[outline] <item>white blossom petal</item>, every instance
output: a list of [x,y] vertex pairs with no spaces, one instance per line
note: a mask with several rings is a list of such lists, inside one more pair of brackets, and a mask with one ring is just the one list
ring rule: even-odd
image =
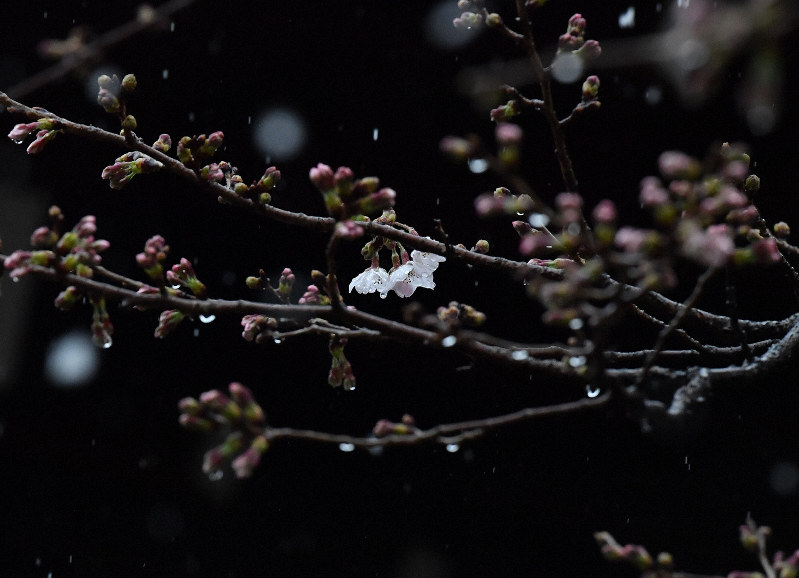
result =
[[380,292],[383,297],[390,289],[388,272],[381,268],[368,268],[353,279],[349,285],[350,294],[354,288],[358,293],[363,294],[372,293],[376,291]]
[[425,277],[430,276],[438,267],[439,263],[446,261],[446,258],[433,253],[429,253],[416,250],[413,250],[411,254],[411,258],[414,265],[414,269],[418,275]]

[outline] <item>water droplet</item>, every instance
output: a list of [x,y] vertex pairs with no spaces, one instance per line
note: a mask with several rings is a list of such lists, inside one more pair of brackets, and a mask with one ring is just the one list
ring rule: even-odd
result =
[[214,321],[215,319],[215,315],[211,314],[213,315],[204,316],[206,315],[200,315],[199,318],[202,323],[210,323]]
[[170,24],[170,32],[174,32],[175,30],[175,21],[171,21]]
[[14,276],[11,278],[13,283],[18,283],[20,279],[18,276]]
[[573,356],[569,358],[568,364],[573,368],[578,368],[583,366],[586,364],[587,360],[585,356]]
[[651,106],[655,106],[661,102],[663,94],[662,88],[657,85],[650,85],[646,90],[644,94],[644,98],[645,102]]
[[440,204],[440,199],[438,196],[436,199],[436,206],[439,206]]
[[353,383],[345,383],[344,382],[343,387],[346,391],[353,391],[356,389],[356,385]]
[[799,468],[795,463],[787,461],[778,461],[772,466],[769,477],[771,487],[774,492],[780,495],[785,496],[789,495],[795,492],[799,483]]
[[169,70],[167,69],[163,69],[162,72],[162,77],[164,80],[168,79],[169,75]]
[[103,349],[107,349],[110,348],[113,342],[112,338],[108,333],[104,333],[100,335],[96,334],[92,336],[92,340],[95,345]]
[[377,141],[378,139],[378,128],[374,128],[372,134],[373,141]]
[[340,451],[345,452],[351,452],[355,450],[355,448],[354,444],[342,442],[339,446]]
[[629,6],[625,12],[618,16],[618,24],[620,28],[635,28],[635,6]]
[[89,336],[79,332],[71,332],[57,338],[50,344],[45,361],[45,374],[49,381],[59,387],[77,387],[87,384],[96,374],[99,368],[100,359],[96,348],[91,345]]
[[452,335],[450,335],[441,340],[441,346],[445,348],[451,347],[455,345],[457,341],[456,337]]
[[549,218],[547,215],[540,213],[534,213],[529,216],[528,221],[532,227],[537,228],[542,228],[547,226],[549,222]]
[[283,338],[278,337],[274,337],[273,342],[278,345],[283,343]]
[[515,360],[521,361],[522,360],[528,359],[529,355],[527,351],[523,350],[516,350],[512,352],[511,357]]
[[181,288],[181,286],[180,284],[176,284],[171,286],[172,289],[177,290]]
[[576,318],[569,321],[569,328],[575,331],[577,331],[583,328],[584,324],[583,320],[580,318]]
[[445,447],[446,451],[450,453],[454,453],[458,452],[460,448],[458,444],[456,443],[448,443]]
[[224,475],[224,473],[221,469],[212,472],[208,474],[208,477],[210,481],[214,482],[218,481],[222,479]]
[[289,160],[295,157],[306,145],[308,134],[305,121],[299,113],[289,108],[274,108],[260,112],[255,123],[253,138],[257,147],[262,154],[268,155],[275,160]]
[[481,158],[474,159],[469,159],[468,164],[469,169],[472,173],[479,174],[484,172],[488,169],[488,165],[487,161]]
[[198,337],[200,332],[199,333],[199,328],[196,328],[196,326],[193,330],[193,335],[194,337]]
[[556,56],[551,65],[552,75],[558,81],[565,84],[576,82],[582,75],[584,68],[583,60],[577,55],[570,52],[563,52]]
[[597,397],[600,393],[600,389],[598,387],[594,389],[591,388],[593,387],[589,384],[587,385],[586,386],[586,391],[587,395],[589,398],[593,398]]

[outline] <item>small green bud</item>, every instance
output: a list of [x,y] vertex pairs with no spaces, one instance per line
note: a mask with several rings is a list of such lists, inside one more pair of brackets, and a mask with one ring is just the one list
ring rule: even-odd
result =
[[137,85],[137,80],[134,74],[128,74],[123,77],[122,82],[122,87],[125,92],[130,93],[136,89]]
[[496,13],[489,13],[485,20],[486,26],[490,28],[496,28],[502,26],[503,22],[501,16]]
[[109,90],[114,87],[114,83],[112,78],[105,74],[100,76],[97,80],[99,88]]
[[745,182],[744,189],[747,194],[752,194],[758,192],[760,188],[760,178],[756,175],[752,174],[747,177]]
[[784,222],[777,222],[773,227],[773,231],[775,236],[781,239],[787,239],[790,235],[790,228],[788,224]]
[[490,249],[489,241],[483,239],[479,239],[476,243],[473,251],[480,254],[488,254]]
[[122,127],[124,130],[131,131],[136,129],[137,123],[135,117],[131,115],[127,115],[122,122]]

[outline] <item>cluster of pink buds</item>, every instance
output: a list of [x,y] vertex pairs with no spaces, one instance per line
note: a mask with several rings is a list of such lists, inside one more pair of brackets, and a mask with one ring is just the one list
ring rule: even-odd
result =
[[[648,570],[655,566],[655,562],[652,557],[643,546],[629,544],[622,546],[618,544],[611,534],[607,532],[596,532],[594,537],[604,558],[610,561],[625,561],[641,571]],[[661,553],[658,557],[658,565],[665,570],[669,569],[673,563],[671,555],[667,553]]]
[[101,175],[102,179],[109,180],[109,184],[112,189],[120,190],[138,174],[149,173],[155,172],[163,168],[163,164],[148,156],[138,151],[131,151],[117,158],[114,164],[104,168]]
[[399,423],[393,422],[386,419],[382,419],[377,422],[373,428],[372,432],[375,437],[382,438],[391,435],[396,435],[400,436],[413,434],[419,431],[416,426],[414,418],[408,414],[404,414]]
[[250,314],[243,317],[240,324],[243,326],[242,337],[247,341],[252,342],[261,343],[267,339],[271,339],[272,331],[278,327],[278,321],[274,318],[257,314]]
[[343,386],[344,389],[350,391],[354,390],[356,386],[356,379],[353,373],[351,364],[344,354],[344,348],[347,342],[346,338],[335,336],[330,338],[329,349],[331,356],[331,365],[328,377],[328,383],[334,387],[339,387]]
[[18,144],[23,143],[26,138],[31,134],[35,132],[35,140],[27,147],[27,154],[35,154],[41,152],[46,144],[54,139],[57,133],[61,132],[56,121],[46,117],[30,123],[16,124],[7,137]]
[[320,163],[309,171],[310,180],[322,194],[328,214],[338,221],[344,221],[350,219],[362,219],[366,216],[377,214],[393,207],[396,197],[396,192],[392,189],[380,186],[380,180],[376,177],[364,177],[360,179],[355,179],[353,171],[347,167],[340,167],[334,172],[330,166]]
[[180,263],[173,266],[171,270],[167,271],[166,276],[167,282],[175,288],[180,287],[187,289],[196,297],[200,299],[205,299],[207,292],[205,285],[198,279],[191,263],[186,258],[181,258]]
[[229,396],[220,390],[212,390],[202,393],[198,399],[188,397],[179,401],[178,408],[180,412],[179,421],[182,426],[190,430],[205,432],[215,431],[223,426],[228,427],[231,431],[223,443],[206,452],[203,463],[203,472],[215,479],[219,476],[225,464],[229,463],[238,478],[245,478],[250,476],[261,461],[261,457],[269,445],[264,433],[266,426],[266,417],[264,411],[256,401],[251,391],[240,383],[234,382],[228,385]]
[[47,266],[57,265],[64,271],[86,277],[93,277],[93,266],[99,265],[102,259],[100,253],[108,249],[111,243],[102,239],[95,239],[96,225],[96,217],[89,215],[83,217],[72,230],[60,235],[59,231],[63,216],[59,208],[53,205],[49,212],[53,223],[50,228],[46,226],[35,229],[31,237],[31,244],[39,250],[33,251],[16,251],[5,260],[5,268],[10,270],[12,278],[17,278],[29,272],[32,265]]
[[166,259],[169,249],[164,238],[159,235],[155,235],[146,241],[143,252],[136,254],[136,262],[152,280],[162,284],[164,274],[163,263]]
[[586,24],[586,20],[581,14],[577,13],[569,19],[566,32],[558,38],[558,52],[568,51],[589,59],[598,57],[601,51],[598,41],[592,40],[585,40]]

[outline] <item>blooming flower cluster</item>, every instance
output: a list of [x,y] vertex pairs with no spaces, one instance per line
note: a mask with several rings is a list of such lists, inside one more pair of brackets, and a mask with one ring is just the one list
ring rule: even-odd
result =
[[441,262],[446,261],[445,257],[434,254],[413,250],[410,259],[397,267],[392,268],[390,272],[380,267],[375,258],[371,267],[355,277],[349,284],[349,292],[355,289],[358,293],[365,294],[378,292],[381,298],[386,298],[389,292],[393,290],[400,297],[410,297],[418,287],[434,289],[433,273]]

